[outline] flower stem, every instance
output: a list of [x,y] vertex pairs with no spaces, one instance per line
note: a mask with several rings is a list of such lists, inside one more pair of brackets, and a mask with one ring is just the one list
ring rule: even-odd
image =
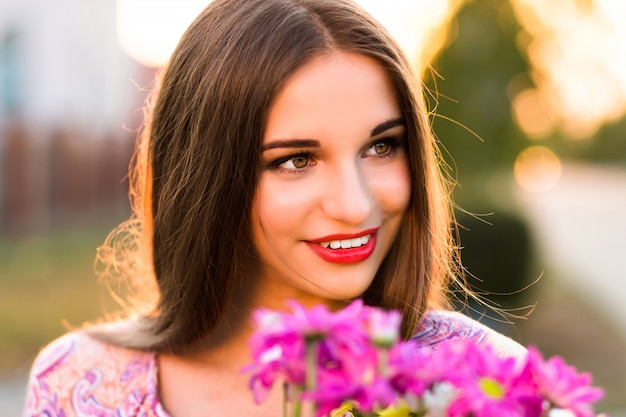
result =
[[[317,370],[318,354],[319,340],[316,338],[311,338],[306,341],[306,372],[305,391],[311,392],[315,390],[317,383]],[[317,408],[316,403],[307,404],[307,414],[314,415]]]
[[314,390],[316,386],[317,374],[318,342],[315,340],[308,340],[306,346],[306,367],[307,365],[305,388],[308,392]]
[[284,417],[288,417],[287,412],[287,402],[288,386],[287,382],[284,382],[283,385],[283,392],[282,411],[282,416]]
[[293,387],[293,398],[296,400],[292,402],[291,416],[289,417],[300,417],[302,413],[302,399],[301,397],[302,391],[299,385],[298,387]]
[[378,350],[378,369],[379,375],[383,376],[384,378],[388,377],[389,370],[388,369],[388,350],[390,350],[386,347],[380,347],[376,350]]

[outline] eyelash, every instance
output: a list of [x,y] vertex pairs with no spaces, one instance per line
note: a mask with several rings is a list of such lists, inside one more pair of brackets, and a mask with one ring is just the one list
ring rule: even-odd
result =
[[[296,152],[277,159],[268,164],[267,167],[270,170],[277,170],[281,172],[288,173],[297,173],[306,171],[311,165],[310,161],[315,159],[317,155],[313,152]],[[280,166],[285,163],[297,157],[301,157],[308,158],[309,162],[306,167],[298,169],[299,168],[287,168]]]
[[[267,169],[272,170],[277,170],[283,173],[302,173],[309,169],[310,167],[315,165],[315,160],[318,155],[314,152],[305,151],[307,152],[297,152],[284,156],[273,161],[267,165]],[[389,158],[394,156],[401,145],[401,139],[397,137],[388,137],[384,138],[378,139],[376,141],[372,142],[362,154],[364,155],[375,146],[379,144],[387,144],[390,148],[387,152],[380,154],[375,153],[368,156],[383,159]],[[281,165],[298,157],[306,158],[308,161],[307,166],[303,168],[286,168]]]
[[398,137],[385,137],[375,141],[368,147],[366,151],[368,151],[374,147],[379,144],[385,144],[389,146],[389,150],[383,154],[375,154],[371,156],[377,157],[383,159],[391,157],[395,155],[398,149],[401,145],[401,139]]

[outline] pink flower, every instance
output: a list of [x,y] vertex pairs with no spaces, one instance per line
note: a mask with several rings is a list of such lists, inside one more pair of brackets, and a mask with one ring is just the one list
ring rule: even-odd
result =
[[387,311],[382,309],[370,308],[367,320],[369,333],[372,341],[375,345],[383,347],[391,347],[399,338],[400,327],[402,319],[402,315],[400,311],[394,310]]
[[271,388],[277,379],[283,378],[290,383],[300,385],[304,383],[305,377],[305,363],[303,359],[305,354],[305,345],[299,334],[289,326],[289,321],[287,315],[266,309],[259,309],[253,313],[254,323],[257,329],[249,341],[253,360],[251,364],[243,368],[243,371],[252,373],[249,384],[254,395],[254,399],[258,404],[265,400]]
[[358,358],[365,353],[369,338],[364,322],[367,312],[360,299],[338,312],[330,312],[326,306],[320,305],[308,310],[293,300],[289,303],[292,313],[281,313],[265,309],[258,309],[252,314],[256,330],[249,342],[251,348],[253,361],[242,370],[251,373],[250,386],[254,394],[255,401],[262,402],[277,379],[284,378],[288,383],[303,387],[306,380],[306,350],[308,341],[316,341],[319,345],[319,351],[325,355],[322,359],[325,364],[341,361],[339,350],[343,358]]
[[380,351],[373,346],[365,345],[356,355],[344,346],[339,347],[336,358],[324,352],[324,343],[320,347],[320,357],[317,384],[314,390],[305,392],[304,397],[318,404],[319,416],[341,406],[347,400],[353,401],[359,411],[369,412],[378,407],[385,407],[395,400],[398,395],[389,382],[380,372],[381,364]]
[[357,299],[340,311],[332,312],[324,305],[319,305],[308,310],[295,301],[288,302],[293,312],[285,316],[287,326],[305,339],[314,340],[324,340],[332,351],[337,346],[347,346],[351,352],[357,352],[368,344],[368,335],[365,327],[364,320],[368,313],[368,307],[364,306],[362,300]]
[[306,400],[315,402],[317,406],[316,417],[327,416],[333,410],[338,408],[348,400],[354,403],[357,409],[362,412],[367,412],[372,410],[375,404],[386,404],[396,398],[392,391],[389,391],[383,381],[378,380],[368,385],[362,385],[351,379],[345,379],[343,374],[335,374],[336,380],[330,380],[331,374],[327,374],[323,382],[313,391],[304,393],[302,397]]
[[592,404],[600,400],[604,394],[600,388],[591,386],[592,379],[589,373],[578,373],[574,367],[567,365],[561,357],[556,356],[546,361],[535,347],[531,346],[529,349],[528,363],[539,391],[548,401],[557,408],[569,410],[577,417],[594,417],[595,415]]
[[258,404],[264,401],[276,380],[281,378],[290,383],[299,386],[304,384],[306,372],[306,368],[305,361],[303,360],[305,349],[304,343],[298,339],[285,338],[271,347],[262,351],[258,351],[253,354],[253,362],[242,370],[253,374],[250,379],[249,385],[254,394],[254,399]]
[[415,396],[419,396],[433,384],[441,379],[443,375],[443,367],[439,360],[440,356],[433,355],[433,349],[420,347],[414,340],[408,340],[410,341],[400,342],[391,348],[389,352],[388,372],[390,381],[397,391],[403,395],[409,393]]
[[261,309],[253,314],[256,330],[250,340],[253,362],[243,370],[251,373],[250,384],[256,402],[263,401],[276,381],[283,380],[289,385],[287,400],[298,402],[305,401],[315,404],[316,417],[324,416],[349,402],[362,414],[374,413],[391,405],[397,405],[399,400],[415,414],[436,417],[536,417],[568,413],[575,417],[594,417],[592,404],[603,396],[602,390],[591,386],[590,374],[579,373],[557,356],[545,362],[537,350],[531,347],[525,361],[500,357],[490,345],[477,345],[471,340],[452,340],[426,347],[413,340],[399,341],[401,313],[365,306],[360,299],[340,311],[331,313],[325,305],[308,309],[295,302],[290,302],[291,312],[284,313]]
[[478,346],[471,342],[453,342],[463,348],[462,357],[464,363],[462,373],[456,373],[450,378],[450,382],[458,388],[460,395],[449,405],[448,412],[451,417],[465,417],[471,415],[475,417],[538,417],[541,413],[542,399],[536,392],[530,373],[513,358],[500,358],[490,346]]

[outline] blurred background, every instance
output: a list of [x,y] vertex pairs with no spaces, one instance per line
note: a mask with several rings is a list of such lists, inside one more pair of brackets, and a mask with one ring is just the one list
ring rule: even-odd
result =
[[[598,408],[614,417],[626,416],[626,211],[626,25],[626,1],[609,0],[364,0],[359,2],[386,25],[401,42],[425,82],[433,127],[442,147],[447,175],[455,182],[459,241],[471,286],[487,295],[487,303],[511,313],[504,318],[480,303],[468,302],[465,311],[526,345],[536,344],[547,356],[558,354],[581,370],[589,371],[608,394]],[[142,107],[160,66],[165,62],[183,30],[208,2],[195,0],[126,0],[87,2],[76,0],[0,0],[0,416],[20,415],[29,366],[40,348],[68,328],[96,318],[118,306],[92,270],[97,248],[111,229],[129,216],[127,169],[143,116]]]

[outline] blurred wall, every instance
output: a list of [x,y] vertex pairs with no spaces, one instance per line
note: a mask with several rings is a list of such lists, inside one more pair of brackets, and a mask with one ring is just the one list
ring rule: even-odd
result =
[[127,209],[127,184],[124,180],[137,131],[141,124],[142,116],[141,108],[154,74],[153,70],[142,67],[123,53],[116,40],[115,1],[88,2],[77,0],[0,0],[0,234],[24,234],[120,214]]

